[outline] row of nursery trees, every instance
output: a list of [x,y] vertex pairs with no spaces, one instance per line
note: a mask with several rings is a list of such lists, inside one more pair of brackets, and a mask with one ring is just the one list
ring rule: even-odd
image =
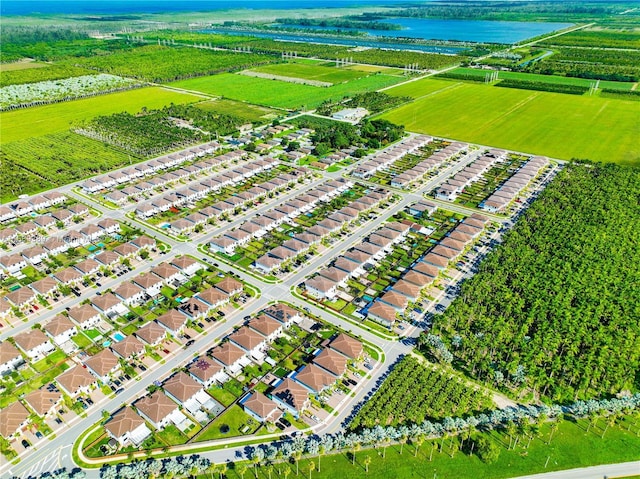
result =
[[[321,456],[333,452],[351,451],[354,458],[357,451],[363,448],[373,447],[386,449],[389,445],[411,443],[419,447],[426,439],[447,437],[462,434],[469,439],[475,431],[488,431],[494,429],[504,429],[509,433],[515,425],[531,425],[532,429],[545,422],[559,419],[563,414],[579,418],[608,417],[607,428],[619,415],[629,414],[640,407],[640,394],[611,399],[580,401],[566,406],[523,406],[515,408],[497,409],[487,413],[463,418],[446,418],[440,422],[425,421],[419,424],[383,427],[379,426],[357,432],[330,434],[319,436],[297,436],[290,440],[246,448],[250,463],[235,464],[235,469],[242,477],[251,463],[255,466],[294,460],[296,469],[302,456]],[[208,459],[193,455],[168,458],[163,460],[149,459],[124,465],[104,466],[101,470],[101,479],[139,479],[153,477],[176,478],[201,474],[224,474],[229,466],[212,464]],[[483,445],[482,436],[473,442],[480,449]]]

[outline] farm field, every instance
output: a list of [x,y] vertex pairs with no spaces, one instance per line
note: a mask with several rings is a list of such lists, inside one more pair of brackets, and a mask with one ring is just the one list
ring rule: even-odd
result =
[[[596,82],[596,80],[572,77],[568,77],[555,75],[545,75],[532,73],[501,71],[499,73],[499,79],[509,79],[531,81],[546,83],[551,83],[567,85],[574,85],[588,87]],[[469,75],[477,77],[481,82],[489,71],[477,69],[460,67],[450,71],[448,73]],[[599,88],[607,88],[623,90],[630,90],[634,87],[634,82],[603,81],[599,81]]]
[[232,115],[252,123],[264,123],[280,114],[281,113],[276,110],[260,106],[232,100],[222,99],[218,99],[199,103],[195,106],[206,111],[213,111],[217,113]]
[[387,90],[388,94],[408,95],[407,88],[411,89],[414,96],[423,89],[434,93],[381,115],[385,119],[405,126],[408,130],[564,159],[577,158],[636,165],[640,164],[640,147],[636,141],[640,125],[637,102],[513,89],[466,83],[450,83],[455,86],[449,89],[443,88],[444,81],[435,86],[429,78],[393,89]]
[[328,99],[337,100],[345,96],[365,91],[371,91],[392,85],[403,79],[386,75],[378,75],[361,78],[345,83],[326,88],[295,84],[285,82],[225,73],[223,74],[175,82],[171,86],[193,90],[236,100],[242,100],[261,105],[284,108],[297,109],[302,107],[311,108],[316,106]]
[[33,61],[19,61],[11,63],[0,64],[0,72],[16,71],[21,70],[37,68],[42,68],[50,66],[46,64]]
[[3,202],[16,198],[19,194],[29,194],[62,185],[93,175],[106,172],[112,169],[123,166],[131,161],[136,162],[140,159],[99,142],[71,132],[60,132],[3,144],[1,159],[7,171],[2,171],[2,177],[0,199]]
[[276,75],[321,81],[335,84],[353,80],[366,76],[366,72],[361,72],[339,68],[326,66],[304,64],[292,63],[284,63],[282,64],[267,65],[251,69],[254,71]]
[[152,87],[130,91],[122,92],[78,100],[7,112],[0,113],[0,142],[3,144],[67,130],[71,127],[94,117],[125,111],[132,113],[136,113],[144,107],[150,109],[162,107],[171,103],[189,103],[199,100],[197,96],[156,87]]

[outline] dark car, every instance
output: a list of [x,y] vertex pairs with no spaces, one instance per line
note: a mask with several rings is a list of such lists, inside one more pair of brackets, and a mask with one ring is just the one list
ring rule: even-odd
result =
[[32,445],[25,439],[24,438],[21,442],[22,445],[25,449],[30,447]]
[[185,339],[190,340],[191,338],[191,336],[185,333],[184,335],[183,335]]
[[120,388],[116,390],[115,393],[117,395],[123,392],[124,390],[124,388]]
[[292,423],[285,418],[281,418],[280,421],[283,424],[287,427],[290,427]]
[[143,372],[147,370],[147,369],[144,365],[140,365],[139,367],[142,372],[143,370]]
[[218,311],[217,313],[220,317],[224,317],[225,315],[226,314],[222,311]]
[[185,347],[187,348],[191,346],[196,342],[192,339],[193,340],[190,340],[185,343]]

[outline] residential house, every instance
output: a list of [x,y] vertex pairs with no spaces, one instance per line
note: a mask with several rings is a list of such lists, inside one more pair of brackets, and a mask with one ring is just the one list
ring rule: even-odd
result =
[[96,382],[96,378],[85,368],[81,366],[75,366],[56,377],[55,381],[62,390],[71,397],[74,397],[79,394],[87,393]]
[[211,287],[207,289],[196,294],[195,297],[202,301],[208,305],[210,309],[214,309],[222,306],[228,303],[230,298],[230,296],[214,287]]
[[[412,301],[414,302],[419,298],[421,290],[420,286],[404,279],[401,279],[393,285],[392,291],[400,294],[406,297],[408,301]],[[427,281],[431,278],[426,276],[422,275]]]
[[18,334],[14,336],[14,340],[17,347],[23,351],[32,361],[36,361],[44,357],[55,349],[47,336],[39,329],[31,329]]
[[262,311],[266,314],[274,318],[280,322],[283,323],[285,328],[287,328],[295,323],[299,323],[302,319],[301,313],[297,310],[286,304],[282,303],[277,303],[267,307]]
[[205,318],[209,312],[211,308],[211,306],[198,298],[197,296],[193,296],[185,301],[182,301],[179,306],[179,310],[189,318],[189,319],[194,320]]
[[190,277],[197,273],[200,270],[204,269],[205,267],[203,264],[188,256],[185,255],[176,257],[171,260],[171,264],[180,270],[185,276]]
[[389,305],[383,302],[379,301],[375,301],[368,309],[368,318],[378,322],[390,328],[392,327],[396,320],[396,309]]
[[20,351],[11,343],[7,341],[0,342],[0,377],[18,368],[24,361]]
[[324,348],[313,360],[313,364],[323,369],[335,377],[341,377],[347,370],[347,364],[348,358],[335,350],[330,348]]
[[35,247],[28,248],[22,251],[21,255],[31,263],[31,264],[36,265],[40,264],[43,260],[49,256],[48,252],[44,248],[40,246],[33,246]]
[[116,440],[122,446],[130,442],[136,447],[140,445],[151,433],[146,424],[144,419],[129,407],[124,407],[110,418],[110,419],[104,426],[109,436]]
[[36,299],[36,295],[34,291],[27,287],[22,287],[18,289],[11,292],[6,295],[6,299],[16,307],[21,308],[25,307]]
[[88,258],[74,265],[75,268],[84,276],[89,276],[95,274],[99,271],[101,265],[95,260],[91,258]]
[[153,298],[160,294],[160,292],[164,284],[163,278],[149,272],[140,273],[140,274],[133,278],[133,283],[137,285],[143,289],[148,296]]
[[129,311],[122,301],[111,292],[105,293],[99,296],[94,296],[91,300],[91,304],[106,317],[111,318],[126,314]]
[[128,360],[134,357],[140,358],[145,352],[145,345],[133,335],[128,335],[123,340],[116,342],[112,342],[110,348],[116,355],[125,360]]
[[[203,390],[203,386],[183,371],[180,371],[164,381],[162,386],[167,396],[181,405],[190,400],[197,394]],[[209,363],[217,368],[222,369],[220,366],[209,361]]]
[[305,366],[297,373],[293,377],[295,381],[301,384],[312,392],[317,394],[330,387],[335,383],[336,378],[323,369],[313,363],[312,363]]
[[151,346],[155,346],[159,345],[166,336],[166,330],[155,321],[151,321],[146,324],[137,330],[134,334],[140,339],[147,345]]
[[142,303],[146,296],[145,290],[136,284],[131,282],[123,282],[113,293],[120,299],[129,307],[138,305]]
[[267,340],[266,337],[247,326],[243,326],[228,336],[229,340],[242,349],[250,356],[256,360],[261,362],[264,358],[264,354],[263,351],[267,344]]
[[46,416],[52,413],[55,413],[56,408],[61,402],[63,397],[61,392],[44,388],[36,389],[24,397],[24,401],[40,416]]
[[329,347],[339,352],[349,358],[354,360],[360,358],[362,355],[364,350],[363,345],[360,341],[344,333],[340,333],[330,341]]
[[103,383],[108,383],[111,374],[114,373],[120,369],[120,363],[118,358],[110,349],[104,349],[95,355],[90,357],[84,361],[84,364],[91,373]]
[[182,332],[186,326],[187,320],[188,322],[188,317],[184,314],[175,309],[171,309],[157,318],[156,319],[157,323],[164,328],[171,334],[174,336],[179,336]]
[[312,278],[305,281],[305,286],[307,293],[316,298],[321,299],[327,298],[329,299],[333,299],[337,293],[337,284],[333,281],[319,275],[317,275]]
[[53,341],[56,345],[61,346],[72,338],[77,332],[77,328],[75,324],[65,316],[58,314],[50,321],[43,326],[45,332]]
[[310,401],[307,389],[290,378],[286,378],[277,385],[271,394],[271,398],[277,405],[290,413],[295,417],[298,418],[303,411],[310,406]]
[[262,393],[258,391],[255,391],[244,397],[240,402],[246,413],[260,422],[269,422],[273,423],[279,419],[282,413],[279,410],[277,404]]
[[84,330],[90,329],[96,326],[101,320],[99,311],[98,311],[89,304],[84,304],[71,308],[68,312],[69,317]]
[[38,295],[45,297],[52,297],[53,293],[57,291],[59,283],[52,277],[47,276],[43,278],[30,284],[29,287]]
[[4,256],[0,257],[0,265],[10,276],[18,272],[27,266],[26,260],[19,254],[11,254]]
[[6,439],[10,441],[18,436],[19,434],[27,424],[30,413],[21,402],[17,401],[10,404],[6,407],[0,410],[0,434]]
[[279,321],[271,317],[264,314],[262,314],[257,317],[252,319],[248,322],[248,326],[265,337],[268,342],[274,341],[282,332],[283,328],[283,324]]
[[243,284],[239,281],[228,276],[221,281],[216,284],[215,287],[230,297],[239,294],[243,291]]
[[[179,411],[177,404],[173,401],[161,390],[157,390],[151,394],[145,396],[134,403],[141,417],[147,420],[155,429],[162,429],[172,422],[172,418],[184,417]],[[179,423],[183,421],[176,421]]]
[[189,364],[187,370],[193,379],[205,387],[208,388],[216,382],[222,383],[228,378],[224,372],[223,366],[205,356],[201,356]]
[[175,266],[171,264],[163,262],[159,264],[151,270],[154,274],[161,278],[164,284],[177,286],[182,283],[186,280],[181,271]]
[[226,342],[213,349],[211,356],[214,359],[224,366],[227,373],[234,376],[240,372],[242,368],[250,362],[247,357],[245,351],[231,342]]

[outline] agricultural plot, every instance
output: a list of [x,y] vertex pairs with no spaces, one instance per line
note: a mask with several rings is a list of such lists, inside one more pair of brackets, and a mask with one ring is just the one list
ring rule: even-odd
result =
[[[637,102],[504,88],[494,88],[489,86],[466,83],[451,83],[451,88],[442,88],[443,80],[437,86],[430,84],[434,80],[426,79],[410,84],[414,92],[420,92],[422,86],[433,93],[382,115],[387,120],[404,125],[408,130],[500,147],[512,150],[529,152],[563,159],[586,158],[597,161],[640,164],[640,147],[637,141],[637,133],[640,127],[640,118],[637,113]],[[387,94],[408,94],[404,85],[396,89],[387,90]]]
[[352,95],[359,92],[372,91],[395,84],[403,79],[387,75],[377,75],[364,77],[345,83],[326,88],[295,84],[280,81],[230,74],[221,74],[213,76],[199,78],[172,83],[171,86],[202,92],[208,94],[267,106],[292,109],[307,108],[312,108],[327,100],[337,101],[347,95]]
[[539,45],[547,45],[576,46],[587,47],[610,48],[640,48],[640,31],[627,29],[621,30],[598,27],[592,27],[569,33],[540,42]]
[[[372,398],[361,408],[349,427],[353,430],[363,427],[371,428],[377,425],[421,424],[425,419],[442,419],[448,416],[457,417],[491,408],[492,402],[485,392],[467,383],[454,373],[441,371],[425,364],[415,357],[408,356],[399,363]],[[420,402],[414,399],[420,397]]]
[[252,69],[254,71],[272,74],[282,76],[314,80],[336,84],[345,82],[364,77],[367,73],[333,67],[294,63],[285,63],[281,64],[267,65]]
[[10,71],[14,71],[30,69],[37,68],[44,68],[49,66],[48,64],[32,61],[18,61],[11,63],[4,63],[0,64],[0,72],[4,74],[5,73]]
[[[50,81],[85,75],[92,74],[90,70],[70,65],[51,64],[53,65],[38,63],[19,62],[3,66],[1,70],[2,74],[0,77],[0,87],[45,81]],[[24,66],[24,68],[15,68],[14,65]]]
[[172,103],[177,104],[190,103],[199,100],[197,96],[164,89],[159,87],[151,87],[129,91],[110,94],[84,99],[7,112],[0,113],[0,140],[2,144],[44,135],[65,131],[74,126],[78,126],[85,121],[101,115],[105,115],[125,111],[132,113],[138,112],[144,107],[150,109],[159,108]]
[[[596,80],[581,78],[569,77],[554,75],[545,75],[532,73],[501,71],[498,74],[498,80],[518,80],[549,84],[567,85],[584,87],[588,88],[592,85],[596,83]],[[494,73],[478,69],[461,67],[441,75],[440,78],[450,78],[463,80],[463,76],[467,76],[472,80],[483,82],[487,74]],[[599,81],[599,88],[608,88],[624,90],[632,90],[634,82],[603,81]]]
[[241,119],[245,122],[255,124],[259,124],[266,123],[276,117],[281,113],[273,109],[238,101],[223,99],[214,100],[200,103],[194,105],[200,109],[233,116]]
[[106,172],[112,169],[126,165],[131,161],[131,156],[122,151],[109,147],[102,143],[70,132],[62,132],[3,144],[1,157],[4,171],[2,177],[2,200],[6,201],[21,194],[31,194],[45,189],[63,185],[93,175]]
[[106,74],[88,75],[53,81],[44,81],[32,84],[11,85],[0,88],[0,108],[6,108],[12,106],[30,104],[41,102],[49,103],[57,101],[68,100],[98,93],[134,87],[138,84],[128,79]]
[[223,71],[244,69],[276,61],[273,57],[263,55],[206,50],[201,49],[157,46],[156,45],[142,47],[129,51],[121,51],[106,55],[74,60],[78,65],[105,72],[147,81],[158,82],[172,81],[184,78],[189,78],[200,75],[209,75]]

